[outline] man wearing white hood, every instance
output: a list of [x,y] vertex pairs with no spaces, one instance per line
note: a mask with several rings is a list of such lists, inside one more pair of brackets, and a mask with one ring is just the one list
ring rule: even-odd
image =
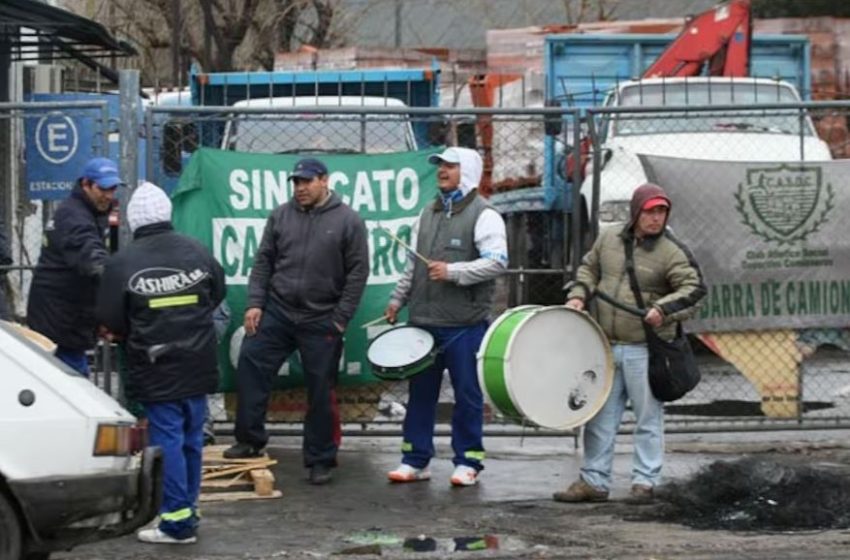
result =
[[212,313],[224,298],[226,289],[223,269],[208,250],[196,240],[173,230],[171,222],[172,206],[167,194],[153,183],[144,182],[136,189],[127,206],[127,219],[134,240],[107,261],[100,285],[96,311],[97,320],[114,336],[123,340],[128,372],[126,386],[127,397],[143,405],[151,444],[162,448],[164,459],[163,494],[159,525],[137,532],[140,541],[157,544],[188,544],[196,542],[199,518],[197,509],[202,467],[203,429],[207,408],[206,396],[218,388],[217,343]]
[[482,161],[478,153],[470,149],[450,147],[441,154],[430,156],[429,162],[438,166],[438,184],[440,191],[434,202],[423,210],[416,225],[418,253],[428,259],[427,265],[411,254],[405,271],[391,297],[384,316],[393,324],[401,307],[408,305],[411,324],[428,330],[434,337],[439,353],[433,366],[410,379],[408,404],[403,430],[402,463],[387,475],[392,482],[411,482],[430,479],[428,464],[434,455],[433,432],[443,370],[448,369],[454,392],[455,402],[452,418],[452,440],[454,471],[450,479],[453,486],[471,486],[477,483],[478,475],[483,468],[483,399],[476,372],[476,354],[487,328],[493,299],[495,278],[504,272],[508,261],[505,226],[501,217],[478,193],[477,187],[482,173]]

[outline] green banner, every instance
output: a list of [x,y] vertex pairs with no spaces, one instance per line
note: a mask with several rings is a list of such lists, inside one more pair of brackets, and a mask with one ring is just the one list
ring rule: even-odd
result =
[[[172,197],[174,206],[173,219],[175,228],[199,240],[210,249],[224,268],[227,281],[227,301],[232,313],[231,323],[219,348],[222,391],[234,391],[234,369],[243,332],[241,328],[251,267],[260,242],[267,217],[274,208],[290,199],[292,192],[288,174],[300,156],[244,153],[203,148],[193,154]],[[420,211],[436,195],[436,167],[427,162],[428,156],[438,151],[434,150],[370,155],[320,155],[330,171],[329,186],[364,219],[368,233],[371,269],[366,289],[357,312],[345,334],[345,350],[340,366],[340,385],[360,384],[375,381],[365,357],[368,341],[387,326],[360,328],[363,324],[382,315],[390,294],[405,267],[406,251],[385,230],[410,243],[412,227]],[[278,372],[275,388],[282,389],[304,385],[298,353]]]

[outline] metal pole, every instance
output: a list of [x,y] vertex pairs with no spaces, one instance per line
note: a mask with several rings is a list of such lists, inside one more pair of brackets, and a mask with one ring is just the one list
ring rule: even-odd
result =
[[570,266],[572,279],[574,278],[581,259],[583,250],[582,237],[582,218],[584,210],[582,203],[581,190],[582,175],[581,146],[582,139],[581,130],[581,110],[575,110],[572,115],[573,123],[573,146],[572,155],[574,163],[572,178],[572,217]]
[[120,108],[119,130],[120,134],[120,163],[121,177],[127,183],[127,188],[120,206],[119,247],[123,247],[128,244],[131,238],[126,215],[127,203],[138,183],[139,124],[141,109],[140,86],[140,70],[121,70],[119,74]]

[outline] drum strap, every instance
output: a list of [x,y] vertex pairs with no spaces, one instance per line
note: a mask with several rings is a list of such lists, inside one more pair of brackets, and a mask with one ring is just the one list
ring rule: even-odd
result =
[[[641,316],[645,315],[646,309],[635,271],[633,251],[634,253],[634,246],[631,238],[624,239],[625,267],[629,277],[630,286],[632,290],[635,300],[641,312]],[[647,334],[647,339],[650,335],[651,327],[645,322],[641,321],[642,326]],[[682,336],[682,327],[681,322],[677,322],[677,337]]]

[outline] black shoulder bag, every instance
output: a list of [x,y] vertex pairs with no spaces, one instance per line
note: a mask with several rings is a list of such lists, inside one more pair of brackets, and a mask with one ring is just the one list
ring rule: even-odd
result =
[[[642,320],[649,354],[649,382],[653,395],[659,400],[665,402],[675,401],[696,387],[701,378],[691,346],[683,330],[681,322],[677,322],[676,337],[669,342],[658,336],[654,329]],[[638,307],[645,310],[645,306],[635,272],[633,253],[633,242],[626,238],[625,243],[626,267],[631,287]]]

